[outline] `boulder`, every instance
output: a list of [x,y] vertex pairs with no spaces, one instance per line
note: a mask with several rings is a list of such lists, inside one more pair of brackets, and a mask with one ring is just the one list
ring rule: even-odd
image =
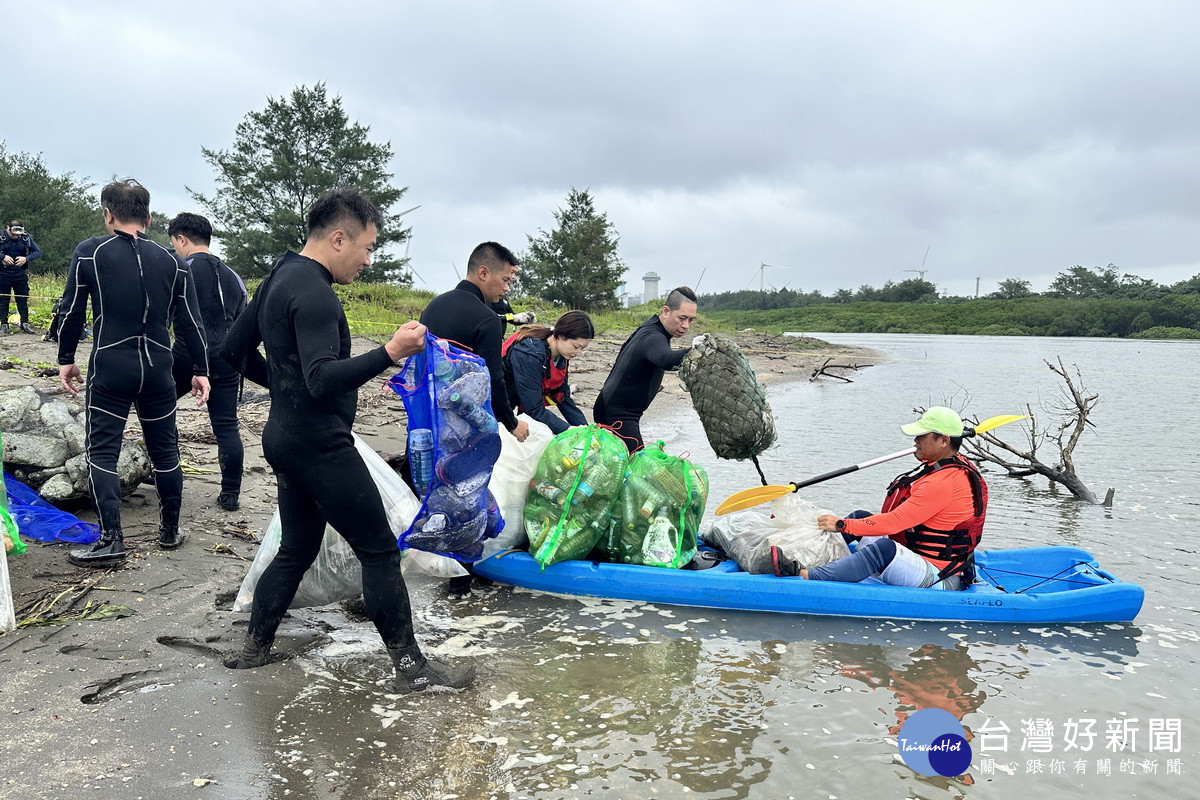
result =
[[[51,502],[79,501],[90,496],[85,448],[86,444],[85,418],[81,399],[66,400],[40,393],[31,385],[0,391],[0,427],[4,440],[3,459],[6,469]],[[130,494],[150,475],[151,467],[147,451],[141,442],[127,439],[123,442],[118,462],[118,475],[123,496]]]

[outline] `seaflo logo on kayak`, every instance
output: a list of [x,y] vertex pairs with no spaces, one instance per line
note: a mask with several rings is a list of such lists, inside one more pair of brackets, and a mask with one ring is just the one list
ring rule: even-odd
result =
[[965,737],[965,730],[959,721],[947,711],[939,709],[921,709],[910,715],[900,729],[898,743],[900,756],[909,767],[922,775],[953,777],[965,773],[971,762],[972,751]]

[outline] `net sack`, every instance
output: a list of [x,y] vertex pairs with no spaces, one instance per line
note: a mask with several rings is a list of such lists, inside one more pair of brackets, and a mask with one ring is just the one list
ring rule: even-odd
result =
[[463,561],[476,561],[482,557],[484,540],[496,536],[505,526],[497,501],[487,488],[502,447],[497,422],[491,407],[491,380],[484,359],[427,333],[425,350],[410,357],[388,384],[403,399],[408,419],[408,458],[422,506],[411,526],[400,538],[400,546],[445,555]]
[[624,483],[614,510],[614,523],[598,547],[608,559],[615,562],[677,568],[689,562],[696,553],[698,532],[708,494],[708,477],[703,469],[685,459],[668,455],[663,450],[663,442],[659,441],[636,452],[630,459]]
[[736,342],[729,335],[709,333],[698,337],[691,354],[680,364],[679,375],[691,398],[715,454],[720,458],[740,460],[756,457],[775,442],[776,435],[773,415],[767,402],[765,388],[758,383],[755,373]]
[[572,427],[558,435],[546,446],[530,482],[524,511],[526,532],[532,555],[543,568],[555,562],[587,557],[610,526],[612,509],[622,486],[628,454],[626,446],[615,434],[593,423],[585,427]]

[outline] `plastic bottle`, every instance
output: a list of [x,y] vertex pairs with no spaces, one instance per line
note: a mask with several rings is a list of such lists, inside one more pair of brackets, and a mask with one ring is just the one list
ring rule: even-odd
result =
[[449,398],[452,410],[476,430],[486,432],[496,432],[498,427],[496,419],[480,406],[461,394],[456,392],[451,394]]
[[460,451],[443,456],[435,465],[435,475],[444,483],[453,487],[455,492],[464,496],[478,490],[487,483],[500,452],[500,437],[494,433],[480,433],[468,440]]
[[642,550],[643,563],[647,565],[669,565],[676,555],[677,550],[676,543],[678,532],[675,526],[668,517],[668,510],[666,506],[662,506],[651,524],[643,543]]
[[428,491],[434,472],[433,433],[431,429],[425,428],[418,428],[409,431],[409,458],[413,481],[417,490],[419,499],[424,498]]
[[643,473],[646,479],[660,487],[677,505],[685,504],[688,498],[688,491],[683,482],[682,476],[676,473],[665,459],[651,458],[648,462]]
[[619,490],[624,474],[624,460],[613,460],[601,458],[595,461],[594,473],[590,477],[590,482],[599,494],[611,496]]
[[549,483],[540,483],[535,479],[530,482],[530,486],[531,490],[557,505],[564,505],[565,494],[562,489]]
[[572,505],[576,505],[580,503],[585,502],[594,495],[595,491],[586,481],[581,481],[578,485],[572,498]]

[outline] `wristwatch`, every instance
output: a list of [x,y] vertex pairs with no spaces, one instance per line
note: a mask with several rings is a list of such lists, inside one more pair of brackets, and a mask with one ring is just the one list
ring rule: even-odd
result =
[[835,524],[836,532],[844,532],[846,525],[845,519],[838,519]]

